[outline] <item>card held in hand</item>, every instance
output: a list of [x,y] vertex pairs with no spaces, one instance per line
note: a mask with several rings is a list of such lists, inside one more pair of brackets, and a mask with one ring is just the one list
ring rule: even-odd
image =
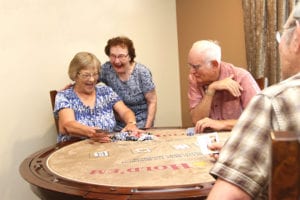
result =
[[219,142],[219,138],[217,132],[212,132],[214,133],[208,133],[202,134],[198,136],[197,137],[197,144],[200,148],[202,154],[207,155],[215,153],[217,153],[220,151],[213,151],[208,148],[208,145],[217,142]]

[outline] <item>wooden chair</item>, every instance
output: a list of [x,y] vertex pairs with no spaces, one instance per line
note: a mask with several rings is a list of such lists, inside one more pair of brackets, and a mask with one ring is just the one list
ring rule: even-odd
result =
[[[54,109],[55,101],[55,99],[57,92],[56,90],[51,90],[50,93],[50,98],[52,107],[52,111]],[[58,123],[58,119],[57,119],[54,117],[56,129],[57,131],[58,134],[59,132]]]
[[269,199],[274,200],[291,199],[296,200],[300,200],[300,144],[296,133],[292,132],[271,132],[272,144],[272,157],[271,165],[272,163],[271,172],[271,177],[269,187]]
[[266,77],[263,77],[255,79],[257,83],[261,90],[262,90],[268,86],[268,78]]

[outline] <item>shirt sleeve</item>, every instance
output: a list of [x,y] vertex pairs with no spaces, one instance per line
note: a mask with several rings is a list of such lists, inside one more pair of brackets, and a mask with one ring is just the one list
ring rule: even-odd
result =
[[71,104],[69,100],[66,96],[64,91],[60,92],[58,92],[55,98],[55,104],[54,109],[53,113],[54,111],[54,115],[57,119],[58,117],[58,112],[62,109],[67,108],[71,108]]
[[150,70],[148,68],[144,67],[142,69],[141,67],[139,71],[140,77],[139,76],[140,80],[140,81],[142,85],[142,89],[141,87],[143,93],[146,93],[153,90],[154,88],[155,90],[155,85],[152,78],[152,74]]
[[189,74],[188,80],[189,82],[188,96],[190,109],[192,109],[198,105],[202,100],[204,95],[204,92],[202,88],[198,88],[197,83],[194,79],[192,74]]
[[256,95],[242,114],[236,125],[232,131],[231,135],[222,149],[218,160],[210,172],[214,177],[219,177],[239,187],[253,197],[255,197],[263,191],[265,191],[266,183],[268,179],[268,172],[270,164],[270,152],[269,148],[271,140],[270,138],[271,122],[270,115],[271,117],[272,108],[270,100],[263,95]]
[[242,108],[245,109],[248,104],[253,97],[261,91],[258,85],[252,76],[249,72],[246,72],[242,78],[241,77],[240,85],[242,86],[243,90],[241,98],[242,102]]

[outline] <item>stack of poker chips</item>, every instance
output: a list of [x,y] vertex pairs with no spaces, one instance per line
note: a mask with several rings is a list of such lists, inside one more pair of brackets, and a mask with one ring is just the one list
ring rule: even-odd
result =
[[189,127],[191,128],[187,128],[186,131],[187,136],[194,136],[195,134],[195,132],[194,127]]
[[111,138],[113,142],[118,141],[138,141],[153,140],[154,138],[154,136],[150,133],[149,132],[143,133],[124,132],[119,132],[114,134],[113,133],[113,137],[112,135]]

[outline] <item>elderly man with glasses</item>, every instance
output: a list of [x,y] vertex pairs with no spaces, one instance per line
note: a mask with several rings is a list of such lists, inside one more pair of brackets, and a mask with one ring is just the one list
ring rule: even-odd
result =
[[[233,130],[231,136],[222,148],[218,159],[210,173],[217,178],[216,182],[208,197],[208,200],[217,199],[268,199],[268,184],[270,176],[269,172],[271,160],[270,151],[271,142],[270,131],[292,131],[296,133],[300,136],[300,48],[300,4],[297,4],[284,26],[282,37],[277,37],[279,41],[279,50],[281,66],[281,74],[283,81],[266,89],[261,93],[255,96],[244,111]],[[217,148],[217,146],[210,146],[211,150]]]
[[258,93],[260,89],[256,82],[249,72],[244,69],[240,68],[228,63],[221,61],[221,47],[216,42],[207,40],[202,40],[194,43],[188,55],[188,63],[190,67],[189,82],[189,90],[188,94],[190,106],[190,112],[192,120],[195,125],[195,132],[203,132],[208,129],[219,130],[231,130],[232,128],[252,97]]

